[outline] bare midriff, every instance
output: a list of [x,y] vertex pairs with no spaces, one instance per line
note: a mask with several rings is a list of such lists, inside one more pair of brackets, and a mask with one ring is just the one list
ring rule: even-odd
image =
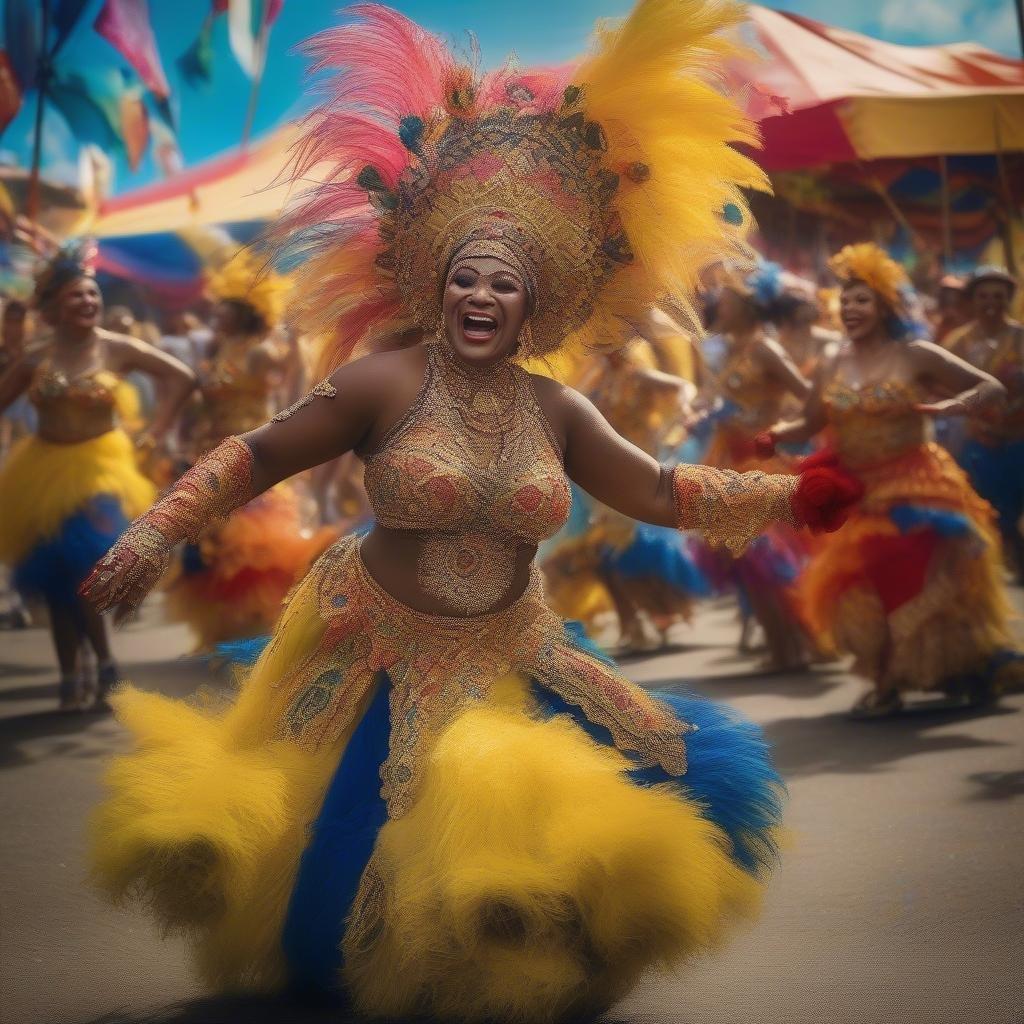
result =
[[[504,565],[496,573],[494,565],[482,560],[489,552],[491,539],[482,534],[458,533],[433,533],[376,526],[361,542],[360,553],[367,572],[385,591],[402,604],[421,613],[451,617],[469,617],[504,610],[516,602],[528,589],[537,545],[519,543],[507,551],[507,572]],[[424,568],[432,563],[439,569],[438,585],[424,584]],[[473,588],[473,612],[468,612],[459,596],[463,587]],[[487,594],[496,590],[502,594],[492,604],[485,601]],[[449,552],[448,557],[438,557],[439,548]]]

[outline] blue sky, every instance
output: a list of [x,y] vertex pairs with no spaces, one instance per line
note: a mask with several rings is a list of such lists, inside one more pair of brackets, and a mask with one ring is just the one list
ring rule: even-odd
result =
[[[392,5],[443,37],[458,38],[470,27],[478,36],[485,65],[497,64],[512,50],[526,63],[560,61],[578,55],[585,47],[595,18],[625,14],[632,0],[518,0],[513,4],[488,4],[473,0],[390,0]],[[180,116],[180,143],[187,163],[192,164],[236,145],[241,135],[250,84],[229,51],[225,19],[215,26],[213,84],[206,90],[192,90],[181,81],[174,61],[195,39],[210,0],[149,0],[152,20],[164,66],[175,94]],[[1021,55],[1013,0],[778,0],[769,5],[901,43],[924,44],[973,39],[1011,56]],[[275,29],[256,119],[256,135],[303,109],[310,99],[303,87],[303,59],[291,52],[296,43],[333,22],[344,0],[287,0]],[[103,0],[91,0],[91,7],[60,58],[66,67],[112,62],[121,65],[124,60],[90,28]],[[58,113],[48,111],[43,163],[48,174],[67,180],[74,180],[76,146]],[[26,105],[0,141],[0,147],[22,163],[27,159],[32,130],[31,111]],[[121,160],[116,163],[115,191],[122,192],[154,180],[158,174],[148,156],[135,174]]]

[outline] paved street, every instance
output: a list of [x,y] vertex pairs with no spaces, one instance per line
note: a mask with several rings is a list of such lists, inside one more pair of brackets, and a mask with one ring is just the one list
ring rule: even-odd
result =
[[[766,727],[790,787],[790,849],[768,896],[762,918],[722,954],[675,977],[652,977],[608,1018],[626,1024],[1016,1024],[1022,1020],[1024,912],[1024,696],[1014,696],[995,709],[967,716],[926,711],[883,722],[855,723],[843,716],[861,688],[839,665],[792,677],[756,677],[733,649],[736,627],[727,608],[703,609],[694,627],[681,635],[688,648],[627,662],[627,672],[642,683],[671,688],[688,679],[700,691],[731,702]],[[190,975],[180,941],[162,939],[141,915],[105,906],[84,884],[84,822],[99,793],[103,759],[125,742],[112,719],[53,714],[56,692],[48,638],[41,630],[0,633],[0,802],[3,874],[0,913],[0,1020],[14,1024],[133,1024],[144,1021],[320,1024],[338,1015],[265,1002],[205,999]],[[203,664],[181,658],[188,645],[183,629],[158,625],[158,609],[149,608],[143,621],[117,636],[117,648],[127,675],[140,686],[184,695],[209,679]]]

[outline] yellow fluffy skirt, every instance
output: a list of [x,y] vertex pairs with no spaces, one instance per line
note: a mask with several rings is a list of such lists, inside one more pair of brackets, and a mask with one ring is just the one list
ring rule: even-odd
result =
[[[640,787],[625,775],[629,763],[616,751],[592,741],[569,717],[538,718],[528,684],[515,676],[495,684],[487,702],[463,713],[435,742],[412,810],[380,829],[369,865],[381,883],[376,930],[348,923],[343,945],[346,961],[337,982],[366,1016],[402,1018],[420,1011],[456,1021],[543,1022],[606,1006],[626,991],[646,968],[676,964],[717,945],[733,922],[756,909],[761,883],[735,863],[726,834],[675,786]],[[288,606],[273,644],[259,661],[234,704],[224,709],[194,706],[128,688],[113,698],[119,720],[135,736],[135,751],[114,761],[107,774],[108,797],[93,821],[92,864],[96,881],[114,898],[139,897],[165,928],[187,931],[202,978],[212,988],[276,992],[289,981],[281,938],[304,847],[352,731],[316,754],[271,737],[285,699],[274,684],[324,639],[312,588],[301,586]]]
[[127,518],[132,519],[142,514],[156,498],[155,487],[138,471],[133,445],[123,430],[113,430],[89,441],[73,444],[54,444],[35,437],[25,438],[15,446],[0,473],[0,561],[16,564],[38,543],[57,536],[63,522],[98,495],[111,495],[118,500]]

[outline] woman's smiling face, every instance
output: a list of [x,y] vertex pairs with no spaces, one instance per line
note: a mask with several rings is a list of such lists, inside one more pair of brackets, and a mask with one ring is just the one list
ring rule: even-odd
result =
[[514,352],[529,306],[528,292],[520,274],[508,264],[493,256],[474,256],[455,259],[448,274],[442,302],[443,321],[448,340],[457,355],[466,363],[487,364],[508,356]]

